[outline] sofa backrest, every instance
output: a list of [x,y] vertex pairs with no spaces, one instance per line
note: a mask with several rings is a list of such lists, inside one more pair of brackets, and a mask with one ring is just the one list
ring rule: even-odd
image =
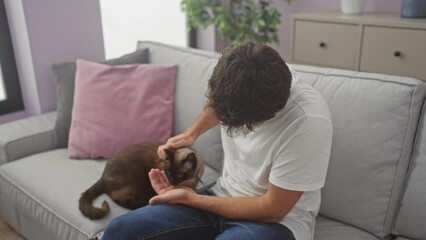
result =
[[313,85],[325,98],[331,111],[333,122],[333,141],[329,166],[326,182],[322,192],[322,202],[320,214],[349,224],[360,228],[382,238],[390,234],[406,177],[416,131],[425,95],[425,84],[419,80],[407,78],[377,74],[372,74],[341,70],[293,65],[300,81]]
[[424,105],[421,118],[417,137],[416,138],[412,160],[410,164],[408,180],[404,192],[401,204],[396,218],[395,227],[392,232],[393,234],[419,240],[426,239],[426,159],[426,118],[425,113],[426,109],[426,105]]
[[[207,89],[207,83],[218,60],[219,54],[207,51],[171,46],[154,42],[142,41],[137,44],[138,49],[149,48],[149,63],[154,64],[174,64],[178,65],[178,71],[176,80],[173,125],[173,135],[181,133],[192,123],[201,112],[206,102],[205,94]],[[198,151],[208,165],[219,172],[222,170],[223,153],[219,127],[215,127],[204,134],[199,138],[193,148]]]

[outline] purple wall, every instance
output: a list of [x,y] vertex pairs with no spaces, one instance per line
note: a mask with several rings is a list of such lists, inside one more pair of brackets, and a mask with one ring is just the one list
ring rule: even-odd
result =
[[56,109],[56,87],[51,70],[51,64],[83,58],[90,60],[104,60],[104,50],[102,28],[99,1],[77,0],[68,1],[46,0],[31,1],[27,0],[6,0],[6,9],[12,36],[21,86],[24,95],[25,111],[0,116],[0,123],[6,122],[29,116],[51,111]]
[[25,16],[26,16],[29,39],[31,46],[34,68],[37,81],[40,103],[41,112],[51,111],[56,109],[56,88],[51,69],[51,64],[74,60],[79,57],[91,60],[100,60],[104,58],[104,53],[100,12],[99,1],[76,0],[68,1],[46,0],[38,1],[24,1]]
[[[291,15],[294,13],[315,11],[328,10],[340,10],[340,0],[296,0],[293,4],[289,5],[285,0],[274,0],[275,5],[282,15],[281,20],[282,24],[279,31],[280,40],[280,44],[276,47],[284,58],[289,58],[290,54],[291,22]],[[365,9],[366,12],[383,12],[399,14],[401,6],[401,0],[368,0]],[[198,43],[203,49],[212,50],[218,49],[218,46],[223,45],[223,42],[218,41],[213,37],[210,36],[215,33],[211,29],[201,30],[198,36]]]

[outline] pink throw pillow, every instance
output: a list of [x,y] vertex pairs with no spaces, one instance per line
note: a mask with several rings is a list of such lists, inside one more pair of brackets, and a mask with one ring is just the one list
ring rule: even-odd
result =
[[171,135],[172,125],[175,82],[177,65],[154,65],[142,64],[111,66],[77,59],[77,67],[75,83],[74,103],[72,111],[72,118],[69,141],[69,158],[109,158],[124,147],[143,141],[165,142]]

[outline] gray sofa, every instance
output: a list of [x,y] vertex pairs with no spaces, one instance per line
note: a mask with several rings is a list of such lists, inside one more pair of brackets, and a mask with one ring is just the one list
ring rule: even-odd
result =
[[[416,240],[426,239],[426,118],[423,114],[426,91],[425,85],[420,80],[393,76],[297,65],[293,65],[300,81],[313,85],[327,100],[333,117],[334,129],[332,151],[326,184],[322,191],[322,204],[316,225],[315,240],[375,240],[379,239]],[[92,221],[83,217],[78,210],[78,195],[99,178],[106,160],[68,160],[66,148],[58,148],[54,130],[56,111],[46,114],[0,125],[0,216],[27,239],[47,240],[54,239],[97,239],[110,218],[128,211],[111,203],[112,213],[104,220]],[[138,48],[149,48],[149,62],[155,64],[174,63],[179,65],[175,101],[173,133],[180,133],[189,126],[203,107],[207,82],[217,60],[218,54],[198,50],[175,47],[152,42],[138,42]],[[219,128],[214,128],[201,137],[194,147],[205,157],[207,166],[203,179],[205,183],[212,182],[220,175],[222,154],[222,149]],[[98,204],[109,197],[102,196],[94,202]]]

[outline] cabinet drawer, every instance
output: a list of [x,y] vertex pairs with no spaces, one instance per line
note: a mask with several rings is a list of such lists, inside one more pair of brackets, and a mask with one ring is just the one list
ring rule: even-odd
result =
[[426,30],[419,30],[368,26],[364,28],[364,35],[362,45],[360,71],[377,72],[398,75],[414,77],[419,79],[426,80]]
[[341,68],[352,69],[356,69],[356,60],[359,36],[359,30],[358,26],[349,24],[343,24],[316,22],[297,20],[294,23],[293,54],[293,61],[298,63],[318,65],[321,66],[331,66]]

